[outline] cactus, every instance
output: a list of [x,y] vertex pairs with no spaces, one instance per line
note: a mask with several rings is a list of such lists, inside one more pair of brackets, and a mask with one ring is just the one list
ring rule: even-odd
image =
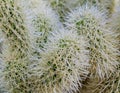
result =
[[[116,34],[116,38],[118,41],[119,42],[120,42],[120,9],[118,8],[120,8],[119,6],[116,10],[116,11],[109,20],[108,24],[110,29],[114,31]],[[119,49],[120,47],[120,45],[118,44],[117,43],[118,47]]]
[[33,41],[34,47],[34,54],[40,58],[40,51],[43,50],[44,46],[44,45],[47,41],[47,37],[49,36],[52,31],[56,30],[60,27],[62,27],[61,23],[59,21],[57,16],[51,8],[47,3],[48,2],[46,2],[42,0],[25,0],[27,1],[21,0],[23,1],[18,1],[19,5],[26,16],[26,24],[28,29],[31,34],[32,32],[33,38],[31,37]]
[[23,24],[22,14],[20,16],[19,9],[18,11],[19,7],[14,6],[16,5],[14,0],[7,0],[9,1],[4,0],[0,0],[1,5],[0,8],[0,18],[1,22],[0,23],[1,23],[0,28],[2,31],[6,36],[6,37],[9,41],[9,42],[11,45],[12,52],[14,51],[18,51],[19,48],[20,56],[18,52],[18,57],[26,56],[25,55],[27,50],[28,44],[28,40],[26,39],[28,39],[27,35],[26,30]]
[[114,13],[116,8],[119,4],[120,3],[119,0],[95,0],[95,4],[100,8],[105,10],[106,11],[107,11],[108,18],[109,17]]
[[22,88],[24,87],[28,87],[23,85],[26,83],[26,82],[28,70],[29,58],[28,59],[29,53],[29,38],[27,33],[28,33],[26,28],[24,24],[24,18],[21,12],[19,7],[17,5],[16,0],[0,0],[0,25],[1,23],[0,28],[1,29],[0,32],[3,37],[4,35],[3,48],[1,57],[2,61],[2,69],[0,69],[0,83],[3,82],[2,85],[3,90],[4,90],[8,93],[26,93],[26,88]]
[[0,93],[119,93],[120,91],[120,44],[119,46],[120,40],[120,0],[58,0],[0,0]]
[[100,13],[97,8],[97,7],[92,6],[92,7],[87,6],[89,5],[85,5],[75,10],[70,13],[69,14],[66,19],[67,22],[66,23],[68,29],[71,29],[76,31],[79,35],[83,35],[86,36],[87,40],[88,40],[90,45],[89,45],[88,49],[90,52],[90,63],[92,66],[90,70],[92,74],[101,78],[105,77],[106,76],[108,77],[111,72],[114,72],[115,69],[118,64],[117,59],[117,50],[114,44],[115,38],[111,33],[113,32],[109,31],[106,28],[106,21],[104,13],[101,11]]
[[49,2],[52,7],[59,15],[61,22],[65,22],[65,15],[70,11],[72,10],[70,9],[73,9],[77,7],[79,7],[83,5],[87,2],[89,5],[93,6],[94,5],[98,7],[103,10],[103,8],[106,12],[108,16],[108,17],[112,15],[110,14],[113,14],[116,8],[117,5],[118,7],[119,2],[120,4],[119,0],[74,0],[74,2],[71,0],[47,0],[45,1],[49,1]]
[[1,74],[0,77],[0,81],[2,85],[0,86],[5,93],[19,93],[17,92],[22,93],[27,93],[29,92],[28,87],[27,83],[28,84],[27,80],[28,72],[28,67],[26,66],[30,65],[28,63],[28,59],[26,58],[23,59],[16,60],[14,59],[15,60],[11,59],[11,61],[9,58],[9,61],[4,59],[5,63],[1,66],[5,67],[2,69],[0,69],[1,70],[0,73]]
[[111,1],[105,0],[104,2],[104,0],[100,3],[102,3],[101,6],[103,3],[103,8],[104,6],[107,10],[108,8],[108,13],[111,14],[112,14],[116,11],[115,10],[119,3],[119,0],[109,0]]
[[37,93],[37,92],[41,93],[45,92],[43,93],[74,93],[72,92],[78,90],[78,86],[82,86],[81,81],[87,78],[88,73],[87,69],[89,68],[87,53],[86,49],[84,48],[85,44],[84,40],[81,39],[83,38],[78,38],[76,33],[75,33],[71,31],[66,31],[62,29],[59,33],[59,31],[55,33],[55,31],[52,36],[49,37],[49,41],[45,46],[45,51],[41,54],[42,56],[40,61],[36,64],[35,62],[31,68],[33,71],[34,72],[32,76],[31,75],[31,79],[36,79],[31,81],[35,81],[37,83],[33,83],[34,91],[33,93]]
[[74,0],[74,2],[71,0],[45,0],[48,1],[53,9],[58,13],[60,21],[63,22],[65,21],[65,17],[66,13],[70,11],[71,9],[75,9],[74,8],[79,6],[85,3],[87,1],[85,0]]
[[68,12],[68,8],[65,6],[66,0],[47,0],[55,11],[57,12],[60,18],[60,21],[63,22],[64,21],[64,17],[67,10]]
[[92,79],[88,80],[88,81],[85,86],[82,90],[82,93],[120,93],[120,70],[118,70],[113,74],[111,74],[109,78],[106,78],[102,80],[94,79]]

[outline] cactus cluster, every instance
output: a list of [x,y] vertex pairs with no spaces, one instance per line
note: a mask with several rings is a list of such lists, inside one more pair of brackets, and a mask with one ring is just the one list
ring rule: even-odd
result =
[[120,0],[71,0],[0,0],[0,93],[120,93]]
[[[35,83],[35,88],[34,85],[33,85],[35,93],[39,92],[40,93],[61,93],[70,93],[73,91],[74,91],[78,90],[78,86],[79,86],[83,85],[81,83],[87,76],[89,72],[89,71],[86,70],[89,68],[88,58],[87,55],[88,54],[86,50],[84,48],[85,44],[84,40],[80,39],[77,35],[77,34],[71,31],[67,31],[62,29],[61,30],[55,33],[51,36],[49,37],[49,41],[45,46],[45,51],[41,53],[41,58],[37,64],[32,64],[32,68],[31,68],[33,71],[34,72],[31,78],[35,77],[40,78],[35,80],[37,83],[37,87]],[[35,67],[33,66],[36,65]],[[40,89],[37,88],[39,87]]]

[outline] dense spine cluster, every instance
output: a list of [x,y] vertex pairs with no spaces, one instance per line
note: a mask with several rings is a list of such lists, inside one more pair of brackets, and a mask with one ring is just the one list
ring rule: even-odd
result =
[[[11,46],[11,51],[17,51],[19,50],[20,54],[18,52],[19,56],[19,57],[26,56],[23,54],[26,54],[27,49],[28,45],[28,41],[27,38],[28,40],[26,29],[24,26],[24,22],[22,18],[22,14],[20,14],[19,7],[15,6],[16,5],[14,0],[10,0],[6,1],[7,0],[1,0],[0,3],[1,4],[0,9],[0,17],[1,21],[0,24],[1,22],[0,29],[2,30],[3,34],[5,34],[7,39],[8,39]],[[17,48],[18,50],[16,50]]]
[[0,0],[0,93],[120,93],[120,0],[58,0]]
[[120,91],[120,70],[118,70],[120,69],[116,70],[116,72],[112,74],[107,78],[105,78],[101,80],[100,80],[96,78],[89,79],[85,82],[85,86],[80,90],[82,90],[81,93],[119,93]]
[[45,0],[49,2],[51,6],[56,12],[59,16],[60,21],[63,22],[65,21],[65,17],[66,13],[68,13],[70,10],[75,8],[85,3],[87,1],[85,0],[74,0],[74,2],[71,0]]
[[[116,41],[117,39],[119,43],[120,43],[120,7],[116,8],[116,11],[115,12],[109,20],[108,24],[110,29],[113,31],[114,31],[116,37]],[[119,45],[117,43],[118,46],[116,47],[120,48],[120,44]]]
[[118,65],[117,58],[117,50],[113,41],[114,41],[115,37],[113,35],[112,37],[112,32],[107,29],[106,28],[106,22],[104,13],[98,11],[97,7],[91,6],[93,7],[89,7],[88,5],[84,5],[86,6],[80,7],[81,8],[75,10],[70,13],[69,12],[69,16],[67,16],[66,23],[68,29],[71,29],[77,32],[79,36],[80,35],[84,35],[89,42],[88,50],[90,51],[90,61],[89,61],[92,66],[90,70],[91,70],[91,74],[92,73],[96,76],[100,76],[98,77],[103,78],[105,76],[107,76],[116,69],[117,63]]
[[34,73],[32,76],[39,78],[34,80],[37,82],[33,85],[35,93],[39,92],[40,93],[61,93],[73,93],[73,92],[78,90],[78,87],[82,85],[81,82],[81,81],[85,80],[89,72],[87,70],[90,65],[89,66],[88,60],[89,60],[87,56],[88,53],[87,52],[84,48],[85,44],[84,40],[78,38],[77,34],[71,31],[66,31],[62,29],[60,32],[57,32],[53,34],[54,35],[49,37],[49,41],[46,45],[45,51],[42,53],[42,57],[38,64],[34,67],[32,68]]
[[26,28],[24,24],[23,15],[21,13],[19,8],[16,3],[16,0],[0,0],[0,25],[1,23],[0,27],[2,36],[4,36],[3,47],[1,58],[3,63],[2,64],[4,65],[1,65],[2,69],[0,71],[0,82],[5,82],[3,83],[2,84],[2,88],[5,88],[7,92],[14,93],[18,92],[26,93],[25,88],[23,88],[25,83],[25,81],[27,78],[27,68],[29,63],[28,59],[29,51],[29,46],[28,33]]
[[39,59],[40,55],[41,50],[43,50],[45,42],[46,44],[48,40],[47,39],[48,37],[51,33],[52,32],[59,29],[61,26],[62,28],[62,26],[58,19],[57,20],[57,16],[52,9],[47,3],[47,2],[40,0],[25,0],[27,1],[21,0],[23,1],[19,1],[19,5],[21,6],[22,10],[26,16],[25,15],[26,19],[26,24],[28,29],[30,33],[32,33],[31,37],[32,39],[33,44],[32,42],[32,44],[34,49],[34,53],[37,57],[38,56]]

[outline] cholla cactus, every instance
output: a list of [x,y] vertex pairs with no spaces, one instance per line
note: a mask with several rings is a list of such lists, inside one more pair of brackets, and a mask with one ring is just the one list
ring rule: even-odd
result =
[[[109,22],[108,26],[109,24],[109,28],[115,32],[116,33],[116,37],[119,43],[120,41],[120,8],[119,6],[116,10],[116,11],[109,20],[108,24]],[[120,45],[118,43],[118,48],[120,48]]]
[[3,1],[5,0],[0,0],[1,5],[0,8],[0,21],[1,19],[0,23],[0,25],[1,23],[0,28],[4,34],[5,34],[7,39],[8,39],[11,46],[11,50],[12,52],[14,51],[18,51],[18,55],[17,53],[18,57],[26,56],[25,55],[27,50],[28,44],[29,43],[27,39],[28,39],[26,29],[23,24],[23,19],[21,17],[23,16],[19,13],[20,11],[19,12],[18,7],[16,7],[15,0],[9,0],[5,1],[7,0]]
[[58,14],[60,18],[61,23],[62,22],[66,21],[64,20],[66,13],[70,11],[70,9],[74,9],[74,8],[79,6],[85,3],[87,1],[85,0],[74,0],[74,2],[71,0],[45,0],[49,2],[52,7]]
[[102,80],[102,82],[101,82],[96,86],[95,84],[94,88],[94,92],[92,93],[120,93],[120,69],[118,70],[107,79]]
[[107,12],[108,16],[110,16],[114,13],[117,6],[119,5],[120,1],[118,0],[94,0],[96,1],[96,5],[100,8],[105,9]]
[[50,4],[55,11],[56,9],[56,11],[58,14],[60,18],[60,21],[64,22],[62,21],[64,21],[64,17],[67,10],[68,12],[69,8],[67,7],[66,7],[65,3],[66,5],[66,0],[47,0]]
[[47,0],[45,1],[49,1],[54,10],[56,10],[56,11],[59,15],[61,22],[64,22],[65,21],[65,17],[66,13],[70,11],[70,10],[85,4],[86,2],[90,4],[89,5],[93,6],[94,5],[98,6],[99,8],[103,10],[103,9],[107,12],[108,16],[112,14],[112,12],[113,14],[115,10],[117,5],[120,3],[119,0],[74,0],[74,2],[71,0]]
[[49,41],[46,45],[45,50],[42,54],[42,57],[40,61],[31,67],[34,73],[31,77],[32,80],[33,78],[35,79],[30,81],[36,81],[33,83],[34,91],[33,93],[54,93],[73,93],[73,91],[77,91],[78,90],[78,86],[81,86],[81,81],[87,78],[88,72],[87,70],[89,66],[87,54],[87,52],[84,47],[85,45],[85,41],[79,38],[78,38],[77,34],[71,31],[60,30],[60,32],[55,33],[54,31],[53,36],[51,36],[49,37]]
[[0,58],[2,59],[2,63],[0,71],[0,82],[2,85],[0,87],[5,88],[2,90],[4,90],[8,93],[17,93],[19,92],[26,93],[26,88],[22,88],[24,87],[28,87],[23,85],[26,83],[27,76],[28,68],[27,68],[29,63],[28,59],[29,49],[29,39],[26,28],[25,27],[23,19],[23,16],[19,8],[16,4],[16,0],[0,0],[0,30],[1,28],[0,32],[3,37],[4,35],[4,39],[3,44],[2,54]]
[[[0,91],[2,91],[2,93],[15,93],[20,92],[24,93],[28,92],[28,87],[27,83],[29,82],[26,82],[28,73],[28,66],[29,64],[27,56],[23,58],[18,58],[17,53],[19,53],[19,51],[15,51],[11,52],[11,45],[6,38],[3,39],[2,50],[0,56],[0,83],[1,83],[0,87]],[[5,37],[6,37],[3,33],[1,34]]]
[[115,12],[116,8],[119,4],[120,3],[119,0],[109,0],[111,1],[105,0],[106,1],[103,0],[102,4],[101,5],[103,4],[105,6],[102,6],[107,8],[109,13],[112,14]]
[[109,76],[109,74],[115,70],[118,63],[117,60],[117,55],[116,51],[117,51],[114,44],[115,40],[114,41],[115,37],[113,35],[112,37],[112,32],[107,30],[105,24],[106,26],[106,23],[105,16],[103,12],[98,11],[97,7],[90,7],[86,5],[75,10],[70,13],[66,20],[67,21],[66,24],[69,30],[70,29],[75,30],[79,35],[83,35],[86,36],[87,40],[88,40],[90,45],[89,44],[88,49],[90,52],[90,64],[92,65],[91,70],[90,68],[92,74],[101,78],[103,78],[105,76]]
[[[79,91],[81,93],[120,93],[120,57],[119,53],[120,48],[119,44],[120,40],[120,9],[119,11],[120,4],[120,0],[73,0],[55,0],[0,0],[0,93],[75,93]],[[71,11],[72,12],[67,15],[68,14],[66,13]],[[86,5],[80,6],[86,3]],[[66,14],[68,18],[65,18]],[[101,10],[103,11],[99,11],[98,8]],[[65,20],[67,22],[64,24]],[[71,10],[75,8],[75,10]],[[55,14],[58,13],[58,15]]]
[[51,8],[47,3],[48,2],[46,2],[42,0],[25,0],[27,1],[22,0],[17,2],[19,3],[19,5],[26,16],[25,15],[26,19],[26,23],[27,27],[28,28],[30,33],[32,33],[31,37],[33,41],[33,44],[35,44],[34,49],[35,47],[36,52],[35,50],[35,54],[39,57],[40,57],[40,52],[42,49],[43,47],[44,49],[44,45],[47,41],[47,38],[50,34],[52,31],[56,30],[60,27],[62,27],[61,23],[58,21],[58,17],[57,16]]
[[116,72],[112,74],[111,74],[109,78],[105,78],[101,80],[97,79],[98,78],[89,79],[87,80],[83,88],[80,90],[83,90],[79,92],[82,93],[120,93],[120,70],[116,70]]
[[[29,66],[28,62],[29,63],[27,58],[21,59],[16,60],[11,58],[12,59],[7,58],[7,56],[4,60],[3,58],[3,61],[0,62],[1,64],[2,62],[1,66],[2,68],[0,70],[0,80],[1,84],[0,87],[2,90],[3,91],[6,93],[16,93],[20,92],[23,93],[27,93],[29,92],[28,81],[27,83],[28,73],[28,64]],[[9,59],[9,60],[7,60],[5,59]],[[15,55],[14,57],[16,57]]]

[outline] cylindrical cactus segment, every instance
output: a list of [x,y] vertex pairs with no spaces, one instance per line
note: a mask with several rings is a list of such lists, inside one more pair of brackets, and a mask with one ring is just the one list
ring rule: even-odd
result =
[[[119,43],[120,41],[120,7],[118,7],[115,12],[112,16],[113,17],[109,18],[109,20],[108,25],[111,30],[114,31],[115,35],[116,33],[116,38],[118,41]],[[120,48],[120,45],[118,43],[118,48]]]
[[101,12],[95,7],[94,6],[90,7],[87,5],[85,5],[75,10],[70,13],[69,14],[66,20],[67,21],[66,24],[68,29],[70,29],[74,30],[80,35],[82,35],[86,37],[89,42],[88,50],[90,51],[90,61],[89,61],[92,66],[90,70],[92,74],[101,78],[103,78],[105,76],[109,76],[109,74],[115,70],[117,65],[118,65],[117,58],[117,50],[114,43],[115,41],[115,36],[111,34],[113,33],[107,29],[106,28],[106,22],[107,22],[105,18],[106,18],[103,12]]
[[[36,29],[40,34],[40,35],[36,40],[37,45],[38,43],[38,47],[42,49],[44,47],[44,43],[48,42],[47,41],[47,39],[50,34],[51,31],[52,33],[53,29],[53,28],[51,24],[50,19],[46,18],[45,15],[41,14],[39,16],[38,14],[35,18],[34,16],[33,22],[33,26],[34,25]],[[36,33],[36,34],[37,34],[37,33]]]
[[41,93],[62,93],[74,93],[72,92],[78,90],[78,87],[81,86],[81,81],[85,79],[86,79],[87,76],[89,72],[87,70],[89,66],[87,54],[86,50],[84,48],[85,43],[84,40],[78,38],[76,34],[70,31],[66,31],[62,30],[61,32],[54,33],[52,34],[54,35],[49,37],[49,41],[46,45],[45,50],[41,55],[42,55],[41,59],[37,65],[35,63],[35,66],[33,65],[32,69],[34,73],[33,76],[37,77],[35,78],[36,84],[33,85],[35,91],[34,93],[38,92]]
[[36,54],[39,58],[40,54],[39,51],[43,49],[44,48],[44,44],[47,42],[47,38],[51,33],[53,31],[59,29],[59,27],[63,27],[62,26],[58,20],[58,17],[54,12],[47,2],[46,2],[42,0],[25,0],[27,1],[22,0],[22,2],[19,2],[18,0],[19,5],[21,6],[22,10],[26,16],[26,23],[27,27],[32,34],[33,32],[33,39],[34,43],[33,41],[34,44],[33,44],[36,51],[35,52],[35,56]]
[[19,7],[17,7],[15,0],[0,0],[0,21],[1,19],[0,24],[1,24],[0,27],[1,31],[6,35],[6,37],[9,41],[11,48],[11,52],[16,51],[18,51],[18,55],[16,56],[23,58],[21,57],[26,56],[26,52],[28,51],[27,47],[28,49],[28,43],[29,43],[27,39],[28,39],[26,29],[24,23],[24,21],[22,17],[23,16],[20,12]]
[[116,70],[116,72],[111,74],[109,78],[105,78],[101,80],[97,78],[92,78],[88,79],[84,82],[84,86],[82,88],[80,92],[83,93],[119,93],[120,91],[120,70]]
[[[27,93],[26,90],[27,90],[26,86],[23,85],[26,84],[27,74],[28,76],[28,70],[29,58],[28,58],[30,46],[29,48],[29,40],[28,33],[26,27],[24,23],[24,19],[23,14],[20,9],[16,2],[16,0],[0,0],[0,26],[1,32],[4,37],[3,46],[2,54],[0,55],[2,59],[2,61],[4,65],[1,66],[3,66],[2,68],[4,69],[0,69],[0,82],[3,82],[1,87],[4,88],[7,93],[19,93],[17,92],[23,93]],[[4,46],[5,44],[5,48]]]
[[2,86],[2,89],[3,87],[5,91],[8,91],[8,93],[16,93],[20,92],[23,93],[27,93],[29,92],[27,82],[28,84],[27,80],[28,76],[27,78],[28,72],[27,73],[28,68],[27,65],[28,67],[28,62],[25,61],[29,61],[27,59],[23,60],[24,59],[18,60],[13,60],[13,59],[8,61],[2,66],[5,66],[2,72],[1,73],[0,78],[1,78],[0,82],[2,79],[2,82],[4,82]]
[[16,51],[12,52],[11,51],[11,45],[10,45],[8,40],[5,39],[3,42],[2,47],[2,52],[0,56],[1,60],[0,61],[0,84],[1,82],[0,88],[1,88],[3,93],[14,93],[18,92],[27,93],[29,92],[29,86],[27,81],[28,77],[27,77],[28,75],[29,62],[28,56],[24,56],[24,58],[18,58],[17,54],[20,53]]

